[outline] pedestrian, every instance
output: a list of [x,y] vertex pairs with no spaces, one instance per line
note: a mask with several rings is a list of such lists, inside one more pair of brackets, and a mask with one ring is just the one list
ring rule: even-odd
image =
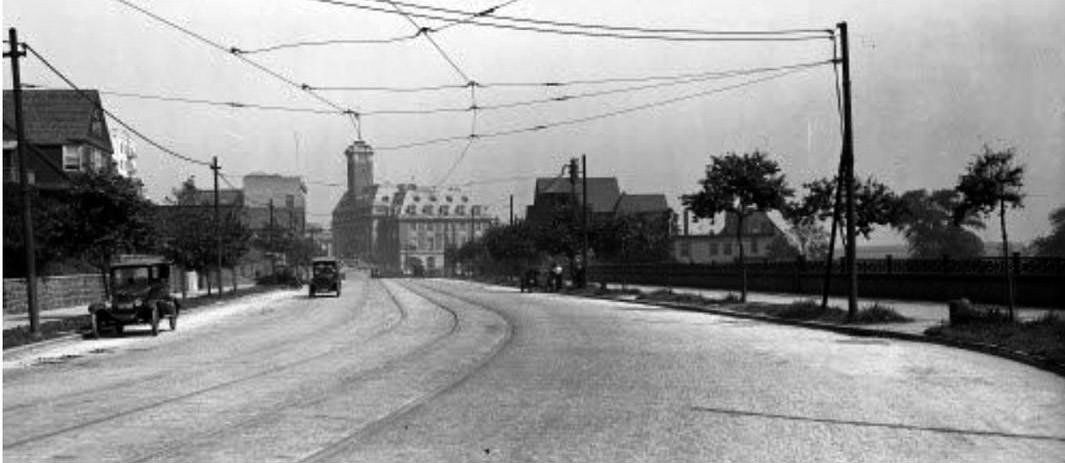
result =
[[563,268],[559,263],[555,262],[552,268],[552,283],[555,292],[561,291],[563,284]]

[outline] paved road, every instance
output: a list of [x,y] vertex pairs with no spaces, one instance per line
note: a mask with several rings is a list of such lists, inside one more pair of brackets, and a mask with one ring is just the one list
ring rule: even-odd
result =
[[184,322],[177,332],[89,342],[75,341],[4,361],[4,461],[723,461],[1062,461],[1065,457],[1065,382],[1053,375],[1002,359],[937,346],[859,338],[709,315],[545,294],[521,295],[511,289],[447,281],[349,280],[342,298],[310,298],[293,292],[264,295]]

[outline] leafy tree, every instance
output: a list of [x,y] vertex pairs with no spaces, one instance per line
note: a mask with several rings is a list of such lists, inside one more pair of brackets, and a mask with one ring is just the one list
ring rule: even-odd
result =
[[967,258],[978,257],[983,254],[983,241],[974,233],[963,227],[984,229],[984,222],[975,216],[967,217],[961,225],[953,222],[953,212],[960,202],[960,195],[954,190],[937,190],[929,193],[926,189],[907,191],[900,198],[904,206],[904,212],[894,226],[902,232],[908,243],[911,256],[919,258],[936,258],[947,255],[956,258]]
[[522,269],[534,264],[538,260],[539,254],[536,244],[535,228],[525,221],[519,221],[514,224],[489,228],[482,237],[487,255],[495,262],[502,266],[504,271],[512,275],[519,275]]
[[954,211],[955,223],[961,224],[972,215],[989,216],[997,210],[999,214],[1002,241],[1003,267],[1007,284],[1007,299],[1010,319],[1014,318],[1014,292],[1012,274],[1009,268],[1009,247],[1006,223],[1006,208],[1023,208],[1023,183],[1024,167],[1015,163],[1015,150],[1011,147],[996,152],[985,144],[982,153],[975,155],[973,160],[967,165],[965,172],[961,175],[955,188],[961,195],[961,200]]
[[[855,225],[857,232],[867,239],[876,226],[895,224],[904,213],[903,202],[886,186],[871,176],[856,185],[855,192]],[[809,223],[814,220],[824,222],[831,221],[838,177],[829,177],[808,182],[803,185],[807,192],[800,201],[788,204],[789,216],[799,218],[799,223]],[[841,213],[839,225],[842,230],[846,228],[846,215]],[[846,234],[840,234],[844,239]]]
[[1032,244],[1036,255],[1046,257],[1065,257],[1065,206],[1061,206],[1053,211],[1049,216],[1053,229],[1049,235],[1037,238]]
[[[190,177],[177,189],[173,190],[176,205],[166,206],[166,229],[161,231],[166,235],[165,254],[176,263],[187,269],[202,272],[217,266],[219,257],[219,238],[221,238],[221,268],[234,268],[250,248],[251,233],[242,220],[242,208],[238,205],[226,205],[220,209],[219,222],[216,229],[213,203],[197,203],[198,196],[194,180]],[[208,292],[212,289],[211,282],[208,278]]]
[[792,195],[792,191],[787,187],[784,175],[776,162],[769,159],[766,153],[757,151],[740,155],[731,152],[721,156],[712,156],[704,179],[700,181],[701,190],[695,193],[682,196],[682,203],[693,212],[696,218],[712,218],[722,212],[734,214],[737,219],[736,236],[739,248],[739,257],[742,279],[741,301],[745,302],[747,294],[747,275],[743,242],[744,219],[755,212],[763,212],[783,209],[787,198]]
[[787,202],[785,207],[781,212],[789,227],[789,233],[795,238],[798,249],[796,254],[782,246],[792,247],[786,240],[777,244],[777,248],[770,248],[770,258],[779,260],[792,259],[798,254],[810,260],[823,258],[827,252],[828,240],[828,235],[821,223],[816,209],[813,203],[818,200],[811,199],[808,203],[804,197],[804,200]]
[[767,246],[766,254],[766,258],[771,261],[781,261],[794,260],[804,254],[785,237],[777,235],[773,238]]
[[590,246],[597,258],[605,261],[626,262],[666,261],[671,255],[671,237],[673,225],[672,214],[668,215],[653,216],[630,215],[615,217],[592,224],[590,235]]
[[152,252],[156,250],[158,241],[153,218],[154,206],[141,193],[143,184],[138,180],[124,177],[114,172],[106,170],[71,174],[71,185],[67,193],[67,203],[70,213],[59,226],[63,239],[70,254],[77,255],[99,269],[105,281],[110,271],[110,264],[118,254]]
[[562,256],[569,261],[571,276],[575,276],[576,270],[575,266],[576,256],[581,252],[583,241],[581,225],[577,218],[574,207],[564,204],[556,208],[549,217],[549,219],[537,223],[533,231],[534,241],[538,249],[551,256]]
[[[77,257],[70,255],[70,246],[63,234],[63,225],[68,220],[72,220],[74,213],[68,204],[66,192],[43,191],[32,189],[30,195],[35,246],[35,261],[39,274],[48,274],[50,266]],[[18,183],[5,183],[3,198],[4,219],[3,224],[3,269],[5,277],[24,277],[26,273],[24,232],[21,218],[22,206]]]

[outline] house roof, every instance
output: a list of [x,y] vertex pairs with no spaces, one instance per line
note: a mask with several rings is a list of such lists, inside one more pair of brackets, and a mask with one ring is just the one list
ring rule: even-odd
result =
[[[74,90],[23,90],[22,95],[25,133],[28,141],[36,145],[60,145],[76,142],[87,142],[105,151],[113,152],[104,114],[100,110],[100,97],[96,90],[84,90],[80,93]],[[4,124],[3,139],[8,141],[16,139],[15,133],[7,127],[15,127],[13,91],[4,90],[3,113]],[[97,132],[93,133],[93,122],[98,120],[100,124]]]
[[616,214],[622,215],[665,212],[669,210],[668,202],[664,194],[630,194],[622,193],[618,199],[615,208]]
[[[588,187],[588,201],[590,208],[593,212],[612,212],[621,194],[617,179],[613,177],[588,177],[587,181]],[[546,194],[571,194],[571,185],[567,179],[560,177],[553,178],[537,178],[535,186],[535,196]],[[579,201],[584,199],[583,181],[577,181],[575,190]]]

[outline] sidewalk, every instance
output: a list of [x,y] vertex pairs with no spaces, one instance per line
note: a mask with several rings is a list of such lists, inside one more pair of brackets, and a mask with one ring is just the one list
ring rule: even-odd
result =
[[[41,311],[39,319],[41,324],[53,321],[57,321],[87,315],[88,313],[88,304],[77,306],[46,310]],[[29,313],[23,313],[13,314],[3,313],[3,329],[4,331],[22,326],[29,327]],[[206,289],[187,293],[187,299],[193,299],[208,295]],[[238,289],[246,289],[254,286],[254,282],[253,283],[238,284]],[[181,293],[173,293],[174,298],[181,299]],[[232,291],[232,287],[227,287],[225,292],[228,293]]]
[[[861,298],[858,303],[860,308],[877,302],[890,307],[900,314],[912,319],[912,322],[860,325],[864,328],[920,335],[927,329],[949,319],[949,309],[946,302],[922,301],[910,301]],[[755,302],[785,304],[804,299],[813,299],[819,301],[821,296],[810,294],[748,292],[748,302]],[[673,293],[697,295],[712,299],[721,299],[730,294],[738,294],[738,291],[673,287]],[[1053,310],[1047,309],[1019,308],[1015,311],[1019,320],[1038,319]],[[635,289],[645,293],[668,289],[663,286],[635,285],[629,284],[624,288]],[[828,305],[843,308],[847,307],[847,298],[830,295]],[[622,289],[622,284],[609,283],[608,289]]]

